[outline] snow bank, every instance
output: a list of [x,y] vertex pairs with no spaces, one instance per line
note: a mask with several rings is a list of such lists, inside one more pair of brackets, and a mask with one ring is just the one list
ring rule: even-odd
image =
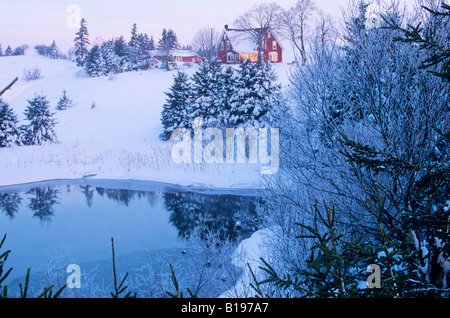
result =
[[261,280],[263,272],[259,267],[263,265],[261,258],[265,259],[266,261],[270,261],[269,243],[274,234],[274,229],[270,228],[257,231],[249,238],[240,243],[232,257],[233,261],[232,263],[243,270],[243,272],[236,284],[232,289],[222,294],[219,298],[245,298],[254,297],[256,293],[249,284],[255,284],[255,282],[251,272],[251,270],[258,280]]

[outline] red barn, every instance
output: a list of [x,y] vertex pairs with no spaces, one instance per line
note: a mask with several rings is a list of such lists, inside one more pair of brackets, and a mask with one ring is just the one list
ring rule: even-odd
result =
[[218,60],[225,64],[238,64],[246,60],[257,61],[259,55],[263,55],[263,61],[265,62],[269,61],[273,63],[281,63],[283,59],[283,47],[274,34],[269,28],[261,40],[261,43],[256,43],[256,41],[250,39],[249,34],[243,30],[234,30],[230,29],[226,26],[219,40],[217,51]]

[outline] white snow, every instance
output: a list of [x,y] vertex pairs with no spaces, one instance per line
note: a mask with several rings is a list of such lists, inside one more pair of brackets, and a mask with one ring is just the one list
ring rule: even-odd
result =
[[270,242],[276,233],[278,228],[268,228],[257,231],[249,238],[241,242],[232,256],[233,261],[232,262],[234,266],[241,268],[243,272],[234,287],[222,294],[219,298],[244,298],[253,297],[258,293],[249,285],[251,284],[255,285],[254,274],[258,281],[261,281],[265,272],[259,268],[265,264],[261,260],[261,258],[270,262]]
[[[23,112],[28,104],[28,100],[39,94],[45,94],[54,109],[65,90],[74,103],[70,109],[63,111],[54,110],[58,122],[56,131],[59,143],[45,146],[23,146],[4,149],[0,149],[0,186],[18,184],[57,179],[77,179],[89,175],[101,179],[126,179],[163,182],[177,185],[213,188],[261,188],[260,165],[244,164],[199,165],[189,164],[178,165],[172,162],[170,154],[173,144],[160,141],[159,136],[162,130],[160,115],[166,97],[165,93],[172,84],[174,73],[161,70],[152,70],[119,74],[112,78],[107,77],[89,78],[84,71],[72,62],[64,60],[56,60],[34,55],[0,58],[0,88],[6,87],[16,76],[20,80],[1,97],[12,107],[22,124],[25,124]],[[42,72],[43,78],[35,81],[26,81],[23,77],[24,70],[38,67]],[[286,81],[289,65],[273,65],[279,72],[280,82]],[[192,75],[196,68],[182,70]],[[93,102],[97,106],[91,109]]]

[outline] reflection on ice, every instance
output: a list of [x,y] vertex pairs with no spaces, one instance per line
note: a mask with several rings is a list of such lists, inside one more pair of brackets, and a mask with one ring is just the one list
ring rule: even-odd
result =
[[[64,277],[63,263],[78,263],[86,274],[84,279],[90,281],[91,291],[84,290],[86,296],[91,293],[93,284],[103,284],[109,282],[111,251],[108,243],[113,236],[117,246],[118,267],[125,271],[134,272],[138,277],[151,275],[145,269],[152,269],[153,279],[161,279],[160,275],[167,275],[168,264],[180,262],[178,268],[181,280],[185,277],[187,282],[193,280],[193,270],[205,270],[205,264],[220,264],[221,271],[215,270],[210,279],[210,293],[220,293],[220,285],[226,288],[233,282],[224,278],[224,269],[229,273],[238,270],[226,267],[232,266],[229,258],[233,251],[224,254],[225,240],[233,245],[255,232],[256,208],[260,201],[257,196],[246,193],[240,195],[227,191],[215,193],[211,190],[194,192],[190,189],[185,189],[159,184],[149,184],[92,181],[83,183],[79,181],[65,182],[56,181],[46,184],[33,184],[0,189],[0,234],[8,233],[7,248],[13,250],[7,265],[14,268],[10,283],[11,288],[17,287],[28,267],[35,269],[33,278],[36,285],[54,271],[49,268],[59,268],[60,276]],[[139,279],[134,282],[147,297],[163,296],[145,289]],[[210,250],[205,254],[205,245]]]

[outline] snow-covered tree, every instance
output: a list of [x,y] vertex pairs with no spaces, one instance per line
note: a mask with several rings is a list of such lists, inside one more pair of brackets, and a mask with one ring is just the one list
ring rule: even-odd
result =
[[162,140],[169,140],[173,131],[178,128],[190,128],[189,117],[191,110],[191,87],[189,79],[186,73],[182,72],[178,72],[174,77],[174,82],[170,89],[166,94],[167,96],[166,103],[164,104],[161,118],[164,130],[161,136]]
[[158,43],[157,49],[159,50],[161,55],[163,58],[163,62],[167,68],[167,69],[171,69],[170,68],[169,66],[172,61],[171,60],[171,53],[174,49],[178,49],[180,46],[178,42],[177,36],[175,32],[173,30],[169,29],[170,30],[163,29],[162,33],[161,38]]
[[52,59],[58,59],[60,57],[60,53],[57,46],[55,41],[53,41],[50,47],[49,57]]
[[106,75],[106,68],[100,49],[98,45],[94,45],[86,58],[85,63],[85,69],[88,74],[92,77],[96,77]]
[[129,68],[129,49],[128,45],[123,36],[118,37],[120,38],[115,39],[114,44],[114,50],[117,57],[117,63],[118,61],[117,68],[119,73],[122,72],[127,71]]
[[11,56],[13,55],[13,51],[11,47],[11,46],[8,45],[5,51],[4,56]]
[[203,63],[197,72],[192,75],[192,110],[190,116],[191,123],[198,117],[203,118],[203,124],[207,127],[218,127],[221,119],[221,104],[219,100],[220,96],[220,92],[222,88],[221,84],[222,68],[220,64],[216,62],[210,63]]
[[0,42],[0,57],[4,56],[3,55],[3,52],[2,47]]
[[281,89],[280,85],[276,83],[277,77],[269,63],[258,62],[254,63],[247,61],[241,64],[237,72],[236,83],[236,89],[231,100],[232,105],[230,123],[239,126],[248,126],[257,127],[267,125],[271,120],[271,113],[276,111],[280,103],[280,95]]
[[72,103],[72,101],[67,95],[66,90],[63,90],[63,94],[58,103],[56,107],[57,110],[65,110],[71,107]]
[[100,53],[102,57],[106,74],[105,75],[111,74],[115,74],[119,73],[123,71],[121,67],[121,58],[116,54],[114,40],[110,40],[103,43],[102,44],[100,48]]
[[236,82],[236,77],[234,69],[231,67],[226,67],[221,73],[220,79],[219,90],[216,96],[217,104],[220,110],[220,117],[219,121],[221,126],[226,127],[232,127],[231,119],[233,109],[232,104],[232,100],[236,90],[237,85]]
[[29,122],[30,123],[21,127],[23,143],[26,145],[41,145],[51,143],[56,143],[57,141],[55,130],[56,121],[53,114],[50,110],[49,102],[45,96],[41,95],[37,95],[32,99],[27,101],[29,104],[25,110],[24,115]]
[[139,35],[137,31],[137,27],[136,23],[135,23],[132,28],[131,32],[131,36],[130,40],[128,44],[128,48],[129,70],[137,70],[140,61],[141,53],[141,45]]
[[13,111],[7,103],[0,99],[0,148],[9,147],[21,144],[21,139],[20,132],[18,126],[18,120],[16,116]]
[[89,50],[88,48],[90,44],[89,37],[86,20],[83,18],[81,21],[79,30],[76,34],[76,36],[74,40],[74,44],[76,60],[77,66],[82,67],[84,67],[87,56],[89,54]]

